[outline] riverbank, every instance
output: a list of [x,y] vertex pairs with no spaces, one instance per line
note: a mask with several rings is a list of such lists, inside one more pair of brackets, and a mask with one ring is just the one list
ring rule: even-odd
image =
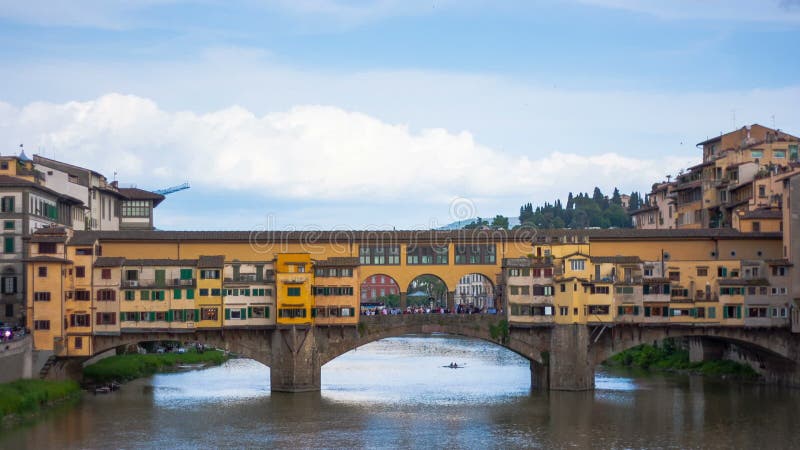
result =
[[207,366],[219,365],[226,361],[229,357],[225,352],[217,350],[207,350],[201,353],[193,350],[184,353],[142,354],[128,354],[109,357],[83,368],[84,381],[90,383],[124,382],[162,372],[168,372],[180,369],[180,365],[195,365],[199,368]]
[[622,352],[607,360],[604,365],[612,367],[624,367],[640,369],[651,371],[674,372],[703,375],[712,377],[733,378],[753,381],[759,379],[759,375],[751,366],[727,360],[713,360],[697,362],[690,362],[689,351],[677,346],[673,341],[665,341],[660,347],[646,344]]
[[77,382],[71,381],[47,381],[35,379],[22,379],[16,381],[0,384],[0,415],[2,425],[38,413],[42,410],[53,405],[79,398],[80,394],[80,388]]

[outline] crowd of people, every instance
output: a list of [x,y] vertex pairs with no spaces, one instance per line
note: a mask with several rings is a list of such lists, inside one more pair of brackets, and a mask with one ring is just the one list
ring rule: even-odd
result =
[[378,315],[422,314],[495,314],[502,313],[502,310],[497,310],[493,308],[481,308],[471,305],[464,305],[458,304],[454,310],[441,307],[432,307],[422,305],[408,306],[404,309],[397,307],[375,306],[366,307],[362,306],[361,311],[361,315],[369,316]]
[[27,334],[26,328],[18,326],[4,325],[0,322],[0,342],[9,342],[15,340],[20,339]]

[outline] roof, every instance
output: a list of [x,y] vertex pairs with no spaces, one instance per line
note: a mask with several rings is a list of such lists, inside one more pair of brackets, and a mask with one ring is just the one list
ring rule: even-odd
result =
[[120,267],[125,263],[126,259],[123,257],[98,257],[94,263],[94,267]]
[[34,234],[30,240],[33,243],[63,243],[67,241],[67,235],[42,235]]
[[195,259],[125,259],[123,265],[126,266],[196,266],[198,261]]
[[26,262],[48,262],[67,263],[71,264],[73,262],[70,260],[66,260],[66,259],[53,256],[40,255],[40,256],[29,257],[24,260]]
[[638,256],[596,256],[589,259],[593,263],[598,263],[627,264],[638,264],[643,262]]
[[100,177],[104,177],[103,175],[93,170],[86,168],[48,158],[34,153],[33,162],[39,164],[46,166],[58,166],[53,168],[67,172],[74,171],[78,171],[87,172],[91,173]]
[[68,245],[81,246],[94,245],[97,239],[95,235],[89,232],[84,233],[74,233],[72,237],[69,240]]
[[554,239],[574,236],[581,237],[586,236],[593,240],[660,240],[683,239],[779,239],[783,236],[778,232],[743,233],[737,230],[725,228],[715,229],[642,229],[618,228],[616,229],[590,229],[578,230],[566,229],[544,230],[523,229],[513,230],[418,230],[398,231],[386,230],[380,231],[348,230],[326,231],[187,231],[131,230],[109,231],[74,231],[74,238],[77,242],[112,241],[225,241],[258,243],[289,242],[321,243],[325,242],[350,243],[371,242],[375,243],[436,242],[443,244],[454,241],[485,242],[519,241],[530,242],[535,238],[546,236]]
[[159,205],[166,197],[163,195],[137,188],[119,188],[119,193],[125,198],[129,200],[152,200],[154,208]]
[[24,179],[6,175],[0,175],[0,187],[11,187],[30,188],[37,189],[72,203],[79,204],[84,204],[81,200],[56,191],[45,186]]
[[197,263],[197,268],[220,268],[224,266],[225,260],[225,255],[216,255],[214,256],[200,256]]
[[657,206],[647,205],[635,210],[633,210],[628,212],[629,215],[636,215],[647,212],[660,209]]
[[331,257],[325,260],[315,261],[315,266],[320,267],[352,267],[360,265],[359,258],[355,257]]
[[743,219],[782,219],[782,211],[778,209],[761,208],[754,210],[745,212],[741,217]]
[[792,262],[786,259],[772,259],[770,260],[764,260],[765,263],[771,266],[793,266]]

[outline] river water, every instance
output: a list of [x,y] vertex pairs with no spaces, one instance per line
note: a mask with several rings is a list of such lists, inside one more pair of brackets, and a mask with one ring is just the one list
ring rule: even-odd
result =
[[[268,447],[385,448],[512,448],[529,447],[552,448],[800,448],[800,390],[709,381],[698,377],[638,375],[622,372],[598,371],[595,391],[579,393],[531,391],[528,361],[502,348],[479,340],[435,335],[392,338],[369,344],[332,361],[322,368],[322,392],[301,394],[269,393],[269,368],[250,360],[231,360],[222,366],[203,370],[159,375],[127,384],[117,393],[96,396],[87,394],[77,407],[53,412],[32,424],[0,432],[0,449],[83,448],[261,448]],[[466,366],[462,369],[444,368],[452,361]]]

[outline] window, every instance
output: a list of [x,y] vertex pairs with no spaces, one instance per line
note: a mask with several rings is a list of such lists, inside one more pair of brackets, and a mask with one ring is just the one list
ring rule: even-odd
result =
[[448,249],[446,246],[421,246],[409,244],[407,247],[407,264],[412,265],[422,264],[423,265],[447,265],[449,260]]
[[92,249],[93,248],[77,248],[76,251],[76,255],[87,255],[89,256],[93,254]]
[[588,305],[588,314],[591,315],[605,315],[609,314],[610,307],[607,305]]
[[208,296],[209,294],[209,290],[206,288],[202,288],[200,289],[199,290],[199,296]]
[[200,273],[200,278],[203,279],[219,279],[220,277],[220,271],[218,270],[201,270]]
[[126,270],[125,273],[125,279],[128,281],[137,281],[138,279],[138,274],[139,274],[138,270]]
[[672,281],[680,281],[680,272],[678,271],[670,271],[668,274],[669,280]]
[[570,259],[571,270],[576,271],[581,271],[585,270],[585,259],[572,259],[571,261]]
[[97,293],[97,300],[100,301],[115,301],[116,297],[116,292],[113,290],[108,289],[104,289],[102,290],[98,290]]
[[764,306],[765,307],[748,307],[745,312],[747,313],[746,317],[755,318],[764,318],[768,317],[768,308]]
[[186,292],[186,299],[188,300],[192,300],[195,298],[194,293],[194,289],[187,289]]
[[762,158],[763,156],[763,150],[759,149],[754,149],[750,151],[750,153],[752,158]]
[[496,249],[495,244],[459,244],[455,246],[455,264],[495,264],[496,260]]
[[96,315],[96,325],[116,325],[116,313],[111,313],[98,312]]
[[696,271],[697,276],[701,276],[704,277],[708,275],[708,268],[704,267],[698,267],[697,266]]
[[609,287],[607,286],[592,286],[591,294],[609,294]]
[[75,276],[78,278],[85,278],[85,266],[76,266],[75,269]]
[[220,296],[221,294],[221,290],[218,288],[214,288],[212,289],[211,290],[211,296]]
[[15,208],[14,206],[15,201],[15,197],[9,196],[5,196],[7,197],[2,197],[2,205],[0,209],[1,212],[14,212]]
[[560,315],[565,316],[569,315],[569,307],[564,306],[560,306],[559,309]]
[[2,277],[2,293],[7,294],[13,294],[17,292],[17,276],[10,276],[8,277]]
[[787,293],[787,288],[785,287],[772,287],[771,290],[771,295],[786,295]]
[[34,320],[34,329],[37,330],[50,330],[50,321],[48,320]]
[[39,243],[38,245],[38,249],[40,254],[55,254],[57,250],[56,243]]
[[101,279],[103,279],[107,280],[111,279],[111,269],[102,269],[101,272]]
[[150,201],[135,200],[123,200],[121,206],[121,212],[123,217],[150,217]]
[[77,349],[82,349],[83,347],[83,338],[81,337],[75,337],[74,340],[74,348]]
[[566,286],[563,282],[561,285],[560,283],[560,292],[566,292]]
[[788,146],[789,152],[789,159],[793,161],[799,160],[798,159],[798,145],[796,144],[792,144]]
[[400,265],[400,249],[398,245],[387,245],[385,246],[359,246],[359,260],[362,265]]
[[75,300],[80,301],[89,301],[91,296],[90,291],[86,290],[76,290],[74,294]]
[[752,232],[760,232],[760,222],[758,221],[753,221],[752,224]]
[[299,297],[301,294],[301,288],[299,287],[288,287],[287,290],[287,296],[294,297]]
[[772,267],[772,276],[778,276],[782,277],[785,276],[786,272],[786,268],[782,266],[774,266],[776,267]]
[[784,150],[773,150],[773,157],[776,158],[785,158],[786,156],[786,151]]
[[742,305],[726,305],[722,308],[723,312],[723,318],[735,318],[740,319],[742,316]]
[[143,289],[140,293],[140,299],[143,300],[150,300],[150,291],[144,290]]
[[125,300],[130,301],[135,300],[135,291],[133,291],[127,290],[129,291],[124,291],[124,296]]
[[[633,286],[618,286],[616,289],[616,293],[619,294],[633,294],[634,290]],[[647,285],[646,285],[646,286],[650,287]]]
[[718,271],[717,276],[723,278],[727,277],[728,271],[729,270],[725,267],[720,267],[722,266],[718,267]]
[[211,320],[213,321],[218,320],[218,308],[214,307],[212,308],[201,308],[201,320]]
[[173,299],[176,300],[180,300],[182,296],[181,291],[180,289],[174,289],[173,292]]
[[7,253],[14,253],[15,251],[15,238],[13,237],[5,237],[4,240],[4,252]]
[[307,314],[305,308],[279,308],[279,318],[305,318]]
[[8,221],[4,221],[4,229],[7,230],[14,230],[15,228],[15,221],[11,220],[6,220]]
[[237,308],[233,309],[227,308],[226,311],[226,319],[232,319],[241,320],[246,319],[246,315],[242,315],[242,310]]
[[70,317],[70,321],[69,323],[70,327],[86,327],[90,326],[90,314],[71,314]]
[[269,316],[269,308],[267,307],[262,307],[264,306],[258,307],[254,306],[251,310],[252,312],[251,317],[254,318],[268,318]]

